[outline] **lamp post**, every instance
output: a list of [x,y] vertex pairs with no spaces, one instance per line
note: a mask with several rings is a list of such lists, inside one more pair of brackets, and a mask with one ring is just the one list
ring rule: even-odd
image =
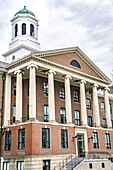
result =
[[3,80],[2,89],[2,102],[1,115],[1,128],[0,141],[0,158],[2,155],[2,139],[3,135],[5,132],[5,127],[3,132],[3,113],[4,99],[4,84],[6,77],[6,73],[4,72],[2,76],[2,82]]

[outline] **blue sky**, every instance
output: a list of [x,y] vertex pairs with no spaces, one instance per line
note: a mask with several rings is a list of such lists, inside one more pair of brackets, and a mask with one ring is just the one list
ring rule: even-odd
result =
[[0,0],[0,55],[0,59],[3,60],[2,55],[4,52],[8,51],[9,46],[8,46],[11,41],[11,35],[12,33],[10,20],[12,19],[15,13],[21,9],[26,5],[28,9],[34,12],[36,17],[39,21],[39,42],[41,45],[41,50],[45,50],[61,48],[78,46],[107,76],[111,78],[111,73],[113,69],[113,0],[40,0],[13,0],[15,1],[9,0]]

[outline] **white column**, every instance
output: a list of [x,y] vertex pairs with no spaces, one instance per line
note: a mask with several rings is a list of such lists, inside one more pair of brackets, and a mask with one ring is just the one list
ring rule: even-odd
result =
[[70,85],[70,81],[71,77],[68,75],[67,75],[63,78],[65,78],[65,100],[66,114],[67,123],[72,123],[72,114],[71,101],[71,96]]
[[99,107],[98,97],[97,93],[97,89],[98,85],[96,84],[95,84],[92,86],[93,90],[93,107],[94,119],[94,123],[96,123],[96,126],[99,127],[100,127],[100,120]]
[[107,126],[109,128],[111,128],[111,117],[110,112],[109,103],[108,90],[110,90],[106,87],[104,90],[104,94],[105,108],[105,112],[106,116]]
[[28,66],[27,69],[30,69],[29,74],[30,74],[29,79],[29,87],[30,91],[29,96],[29,119],[34,120],[36,119],[36,69],[38,69],[38,67],[36,65],[32,64]]
[[14,74],[18,75],[17,76],[16,81],[16,122],[21,122],[22,120],[22,73],[24,73],[20,70],[16,71],[15,72]]
[[87,116],[86,103],[85,89],[85,84],[87,83],[83,80],[81,80],[80,83],[80,97],[81,111],[81,120],[84,126],[87,126]]
[[9,123],[10,119],[11,103],[11,76],[7,74],[6,76],[5,89],[5,103],[4,118],[4,126],[8,126],[8,125],[10,122]]
[[56,74],[53,70],[49,70],[48,75],[48,98],[49,112],[49,121],[51,122],[55,122],[55,103],[54,88],[54,75]]

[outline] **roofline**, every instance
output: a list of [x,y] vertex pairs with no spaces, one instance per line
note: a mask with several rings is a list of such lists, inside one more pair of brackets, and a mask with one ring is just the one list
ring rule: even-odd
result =
[[[34,52],[29,55],[23,57],[17,61],[14,62],[10,64],[8,64],[7,68],[9,69],[14,66],[18,64],[23,62],[24,61],[29,60],[31,58],[36,59],[34,60],[39,59],[41,59],[39,60],[45,61],[51,64],[56,66],[56,65],[63,68],[70,70],[72,70],[67,67],[63,66],[59,64],[57,64],[53,62],[49,61],[45,59],[42,59],[43,57],[56,55],[68,53],[73,52],[78,52],[76,53],[80,56],[81,55],[85,58],[81,58],[86,62],[86,60],[89,64],[88,63],[89,67],[91,65],[93,70],[102,78],[106,80],[101,80],[101,79],[94,77],[97,79],[107,83],[108,84],[112,83],[111,82],[111,80],[96,66],[82,51],[79,47],[72,47],[70,48],[65,48],[53,50],[43,51],[39,51],[36,53],[34,53]],[[88,76],[89,75],[81,72],[78,73],[83,74]],[[77,70],[76,72],[78,72]]]

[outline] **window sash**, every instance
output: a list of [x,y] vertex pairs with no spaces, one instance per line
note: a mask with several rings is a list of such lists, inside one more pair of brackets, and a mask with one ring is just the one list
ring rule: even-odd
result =
[[65,99],[65,90],[64,86],[60,86],[60,99]]
[[64,148],[68,148],[68,141],[67,130],[61,130],[61,147]]
[[106,128],[107,127],[106,120],[107,119],[103,119],[103,128]]
[[48,105],[44,105],[44,122],[49,122],[49,114]]
[[11,131],[7,131],[5,137],[5,151],[10,151],[11,149]]
[[43,82],[43,92],[44,96],[48,96],[48,82]]
[[92,117],[88,116],[88,124],[91,128],[92,126]]
[[107,133],[105,133],[106,146],[106,149],[111,149],[110,139],[110,135]]
[[93,146],[95,149],[99,149],[98,140],[98,134],[95,132],[93,132]]
[[9,170],[9,162],[3,162],[3,170]]
[[112,114],[112,109],[111,104],[109,104],[110,114]]
[[91,100],[87,98],[86,101],[87,105],[87,109],[91,109]]
[[50,170],[50,160],[43,160],[43,170]]
[[25,129],[19,129],[18,132],[18,149],[21,150],[25,149]]
[[75,110],[75,125],[80,125],[80,111]]
[[60,110],[61,122],[62,124],[66,124],[66,113],[65,108],[61,108]]
[[50,136],[49,129],[47,128],[42,128],[42,148],[48,149],[49,147],[50,149]]
[[23,170],[23,161],[18,161],[17,164],[17,170]]
[[16,81],[14,81],[14,96],[16,96]]
[[104,114],[105,110],[105,106],[104,102],[101,102],[101,112],[103,112]]
[[79,91],[78,90],[74,90],[74,102],[79,102]]

